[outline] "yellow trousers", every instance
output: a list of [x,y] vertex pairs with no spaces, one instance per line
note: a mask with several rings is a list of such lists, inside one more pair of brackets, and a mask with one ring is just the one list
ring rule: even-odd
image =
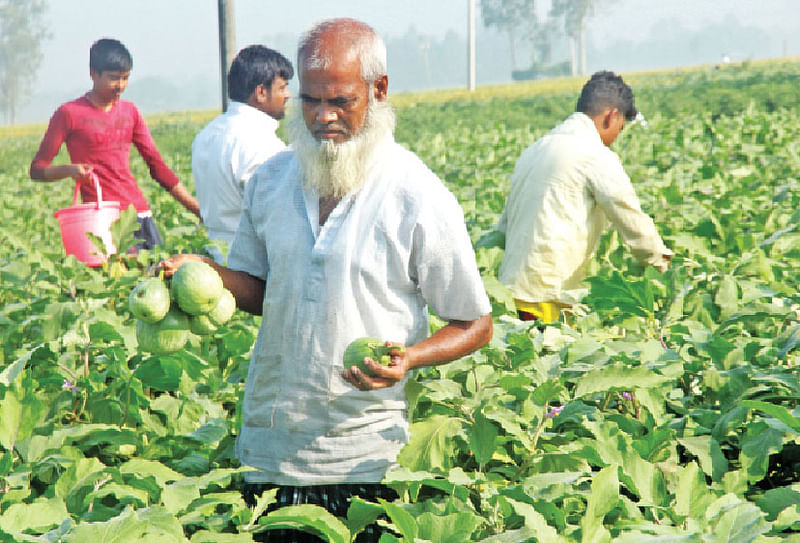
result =
[[515,305],[518,311],[522,311],[530,314],[538,320],[546,323],[558,321],[561,309],[570,306],[555,302],[526,302],[518,299],[514,299]]

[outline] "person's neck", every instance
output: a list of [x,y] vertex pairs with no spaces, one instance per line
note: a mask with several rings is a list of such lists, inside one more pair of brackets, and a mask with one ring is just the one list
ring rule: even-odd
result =
[[97,108],[107,112],[112,108],[115,102],[114,100],[104,101],[99,101],[93,89],[87,93],[87,98],[93,106],[97,107]]

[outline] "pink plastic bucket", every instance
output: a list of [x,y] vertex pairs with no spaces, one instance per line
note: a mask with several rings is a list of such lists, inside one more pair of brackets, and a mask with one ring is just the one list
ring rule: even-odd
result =
[[[73,255],[79,260],[91,267],[101,266],[106,260],[108,255],[115,253],[116,249],[112,242],[110,228],[111,223],[118,219],[120,215],[120,204],[116,201],[102,201],[102,194],[99,182],[96,175],[92,173],[91,177],[95,184],[98,202],[78,204],[79,183],[76,183],[73,200],[73,206],[58,210],[53,214],[59,222],[63,244],[67,255]],[[98,250],[86,235],[87,231],[101,237],[105,246],[105,254],[98,254]]]

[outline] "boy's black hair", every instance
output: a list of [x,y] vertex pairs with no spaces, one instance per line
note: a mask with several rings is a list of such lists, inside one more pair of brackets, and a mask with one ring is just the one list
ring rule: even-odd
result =
[[290,61],[280,53],[261,45],[250,45],[239,52],[234,59],[227,75],[229,99],[245,103],[258,85],[264,85],[270,90],[275,77],[278,76],[288,81],[294,76],[294,70]]
[[103,38],[94,42],[90,49],[90,69],[97,73],[101,73],[105,71],[111,71],[130,72],[132,68],[132,57],[129,51],[120,41],[110,38]]
[[627,121],[634,121],[638,112],[635,106],[633,93],[630,87],[623,81],[622,77],[609,71],[599,71],[594,74],[584,86],[576,106],[576,111],[584,113],[591,117],[600,114],[607,107],[616,108],[624,115]]

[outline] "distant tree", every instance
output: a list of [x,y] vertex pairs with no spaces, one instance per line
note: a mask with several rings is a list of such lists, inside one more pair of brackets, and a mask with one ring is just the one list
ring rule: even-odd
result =
[[536,39],[540,31],[538,18],[535,9],[535,0],[481,0],[481,12],[484,23],[487,27],[494,27],[505,33],[508,37],[511,55],[512,70],[518,70],[517,55],[517,47],[521,42],[528,41],[534,46],[534,51],[538,50]]
[[554,18],[563,18],[564,30],[569,40],[570,50],[570,63],[572,75],[586,75],[586,20],[594,11],[595,5],[598,0],[552,0],[550,16]]
[[0,0],[0,111],[7,124],[15,124],[17,110],[28,98],[43,58],[42,43],[50,35],[41,19],[46,10],[46,2],[42,0]]

